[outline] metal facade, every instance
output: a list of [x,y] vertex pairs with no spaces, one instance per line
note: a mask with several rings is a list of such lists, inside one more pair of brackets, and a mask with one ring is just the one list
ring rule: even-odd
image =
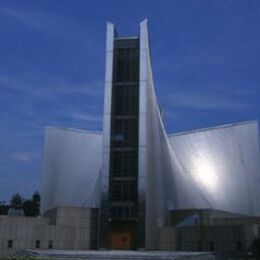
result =
[[44,172],[41,187],[41,195],[42,199],[41,204],[41,212],[44,212],[55,207],[72,206],[81,206],[98,208],[100,204],[100,189],[99,185],[101,172],[102,158],[102,134],[95,133],[81,130],[61,128],[47,127],[45,133],[44,162]]
[[252,121],[228,125],[213,128],[198,130],[186,133],[175,134],[169,136],[171,146],[173,170],[166,177],[170,185],[168,187],[168,208],[176,209],[193,208],[210,208],[251,215],[260,215],[260,190],[258,187],[260,180],[259,126],[257,121]]

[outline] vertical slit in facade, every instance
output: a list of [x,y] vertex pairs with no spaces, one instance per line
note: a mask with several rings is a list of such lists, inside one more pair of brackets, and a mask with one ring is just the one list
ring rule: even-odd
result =
[[108,211],[110,226],[130,222],[132,226],[136,226],[138,206],[138,133],[139,111],[139,39],[121,39],[119,38],[114,40],[113,74],[112,91],[111,123],[110,150],[110,165],[109,184]]

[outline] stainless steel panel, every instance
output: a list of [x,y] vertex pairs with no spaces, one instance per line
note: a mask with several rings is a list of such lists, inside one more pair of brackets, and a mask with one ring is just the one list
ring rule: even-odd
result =
[[105,92],[104,103],[103,133],[103,163],[101,181],[102,185],[101,190],[102,188],[101,201],[101,208],[99,212],[99,242],[98,240],[99,247],[105,247],[106,234],[108,219],[108,209],[107,205],[108,201],[109,183],[110,151],[110,139],[111,117],[111,108],[112,90],[113,68],[113,52],[114,46],[115,28],[112,23],[107,23],[106,54]]
[[[139,139],[139,199],[140,203],[144,205],[145,227],[145,245],[146,249],[156,249],[158,245],[159,227],[163,226],[165,219],[166,205],[165,207],[164,199],[163,174],[166,168],[166,166],[162,158],[169,156],[168,146],[164,147],[167,143],[167,136],[163,127],[157,103],[154,89],[153,80],[150,57],[148,29],[147,26],[147,19],[140,24],[140,97]],[[140,200],[144,197],[144,201]]]
[[258,123],[254,121],[234,124],[173,135],[169,136],[172,152],[172,159],[173,169],[171,174],[167,176],[169,183],[175,183],[175,190],[169,186],[168,194],[170,203],[174,209],[189,208],[211,208],[252,215],[260,215],[260,189],[257,187],[260,182],[260,171],[259,136]]
[[75,129],[71,129],[48,127],[45,133],[44,169],[42,181],[41,192],[42,199],[41,204],[41,213],[55,207],[68,206],[80,206],[99,207],[100,201],[99,183],[102,161],[102,134]]

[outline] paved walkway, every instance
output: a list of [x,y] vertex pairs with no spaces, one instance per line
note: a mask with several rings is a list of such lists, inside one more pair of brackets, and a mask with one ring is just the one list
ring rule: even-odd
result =
[[70,259],[97,259],[108,260],[112,259],[123,260],[137,259],[139,260],[144,259],[167,260],[181,260],[185,259],[194,260],[216,260],[215,256],[209,252],[185,252],[163,251],[108,251],[110,250],[104,251],[99,251],[91,250],[87,251],[73,250],[32,250],[28,249],[20,252],[19,255],[24,256],[33,257],[30,259],[57,259],[61,260]]

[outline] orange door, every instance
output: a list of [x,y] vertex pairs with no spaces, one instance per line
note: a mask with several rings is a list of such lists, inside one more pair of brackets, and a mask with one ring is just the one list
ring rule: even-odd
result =
[[124,250],[130,250],[131,248],[131,234],[126,232],[112,232],[110,235],[110,245],[111,249]]

